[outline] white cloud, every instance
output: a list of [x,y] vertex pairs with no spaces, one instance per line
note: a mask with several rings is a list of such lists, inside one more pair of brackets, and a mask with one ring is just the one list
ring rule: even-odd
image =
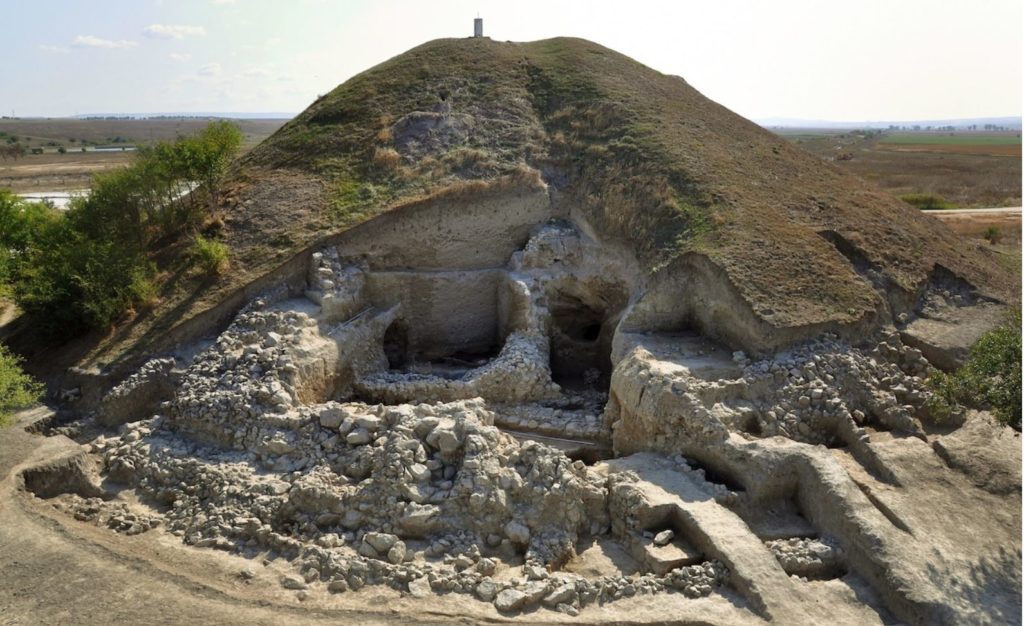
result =
[[236,0],[214,0],[214,4],[219,5],[223,5],[234,4],[238,1]]
[[206,32],[204,27],[200,26],[161,24],[151,24],[143,29],[142,33],[145,37],[161,39],[181,39],[191,36],[205,36]]
[[262,78],[269,77],[273,74],[270,69],[266,67],[251,67],[242,72],[242,77],[249,78]]
[[172,60],[182,62],[191,60],[192,55],[188,53],[171,53],[167,56]]
[[38,46],[39,49],[46,52],[57,53],[67,53],[69,52],[68,48],[60,46],[47,45],[43,44]]
[[91,35],[78,35],[72,41],[70,46],[77,47],[87,47],[111,49],[124,49],[136,46],[137,42],[125,40],[110,40],[104,39]]
[[199,74],[203,76],[214,76],[220,74],[221,70],[221,65],[218,63],[210,63],[206,65],[199,69]]

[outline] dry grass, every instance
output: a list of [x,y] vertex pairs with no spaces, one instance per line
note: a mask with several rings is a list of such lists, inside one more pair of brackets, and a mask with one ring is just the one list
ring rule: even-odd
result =
[[398,168],[401,163],[402,159],[401,155],[394,148],[376,148],[372,158],[372,162],[375,167],[384,172],[392,172]]
[[107,170],[127,166],[135,152],[70,152],[66,154],[48,153],[40,155],[28,155],[17,160],[0,161],[0,188],[10,189],[15,192],[80,190],[88,187],[93,174]]
[[[727,286],[770,323],[780,326],[848,321],[874,313],[879,297],[818,232],[831,229],[852,242],[896,285],[915,290],[938,262],[982,288],[1002,282],[1007,271],[989,258],[961,248],[962,240],[895,198],[864,187],[863,182],[711,102],[679,78],[663,75],[611,50],[583,40],[564,38],[519,44],[479,38],[432,41],[359,74],[320,99],[251,152],[237,166],[225,195],[223,240],[231,247],[233,269],[212,285],[184,283],[133,330],[95,350],[113,356],[150,346],[172,328],[278,267],[315,242],[387,211],[399,210],[421,200],[472,199],[477,195],[544,183],[556,189],[559,203],[578,212],[601,239],[619,241],[636,251],[639,261],[652,271],[698,254],[715,264]],[[403,164],[389,171],[374,161],[395,162],[390,150],[398,152]],[[414,137],[396,138],[385,130],[417,128]],[[414,124],[398,126],[407,115]]]
[[[1000,145],[960,143],[934,144],[890,144],[884,142],[885,136],[866,135],[855,132],[786,132],[782,135],[804,148],[896,196],[908,194],[937,194],[959,208],[1021,206],[1021,145]],[[842,153],[852,157],[842,160],[835,158]]]
[[1003,244],[1021,244],[1021,216],[1019,212],[1011,214],[973,213],[969,214],[959,213],[950,213],[939,211],[929,213],[928,215],[943,222],[955,232],[967,238],[984,239],[986,231],[991,228],[997,229]]

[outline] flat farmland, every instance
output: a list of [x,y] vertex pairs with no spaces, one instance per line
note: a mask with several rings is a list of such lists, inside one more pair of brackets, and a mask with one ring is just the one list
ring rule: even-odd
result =
[[61,154],[54,152],[35,155],[27,155],[17,160],[0,161],[0,188],[10,189],[16,193],[81,190],[88,187],[93,174],[126,165],[135,153],[131,152],[84,152]]
[[[93,174],[126,165],[135,153],[129,148],[158,141],[167,141],[197,132],[213,120],[207,118],[169,118],[165,119],[101,119],[91,120],[69,119],[0,119],[0,144],[18,143],[30,150],[42,150],[42,154],[28,154],[20,158],[0,160],[0,188],[8,188],[16,193],[72,191],[88,187]],[[243,151],[247,151],[272,134],[286,122],[282,119],[230,120],[239,126],[243,134]],[[113,152],[96,148],[116,148]]]
[[908,152],[923,152],[943,154],[958,154],[1021,157],[1021,136],[1016,133],[961,133],[953,132],[951,133],[894,133],[883,136],[877,144],[880,149]]
[[776,132],[793,143],[897,196],[908,194],[936,194],[958,208],[1021,206],[1021,139],[1017,133],[996,132],[950,133],[926,133],[863,131],[840,131],[821,129],[789,129]]
[[[80,150],[82,146],[112,146],[144,144],[160,140],[172,140],[179,136],[193,134],[207,125],[214,118],[109,119],[34,118],[0,119],[0,141],[9,143],[12,139],[28,148],[55,149],[62,146],[68,151]],[[243,132],[245,144],[251,146],[258,143],[282,126],[286,120],[278,119],[244,119],[232,120]]]

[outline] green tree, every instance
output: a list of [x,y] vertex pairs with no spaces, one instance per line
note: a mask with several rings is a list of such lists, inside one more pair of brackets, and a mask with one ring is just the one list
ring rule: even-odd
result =
[[15,195],[8,190],[0,189],[0,293],[6,292],[17,276],[21,265],[37,240],[39,235],[47,229],[49,225],[60,219],[59,212],[42,202],[29,202]]
[[11,353],[4,345],[0,344],[0,426],[6,425],[13,411],[27,408],[39,400],[43,392],[43,386],[21,370],[21,358]]
[[[229,122],[215,122],[194,136],[156,144],[141,151],[131,166],[95,176],[88,196],[75,198],[63,214],[52,212],[46,220],[16,203],[0,211],[0,240],[5,281],[12,284],[17,304],[34,318],[39,327],[64,337],[89,328],[105,328],[129,309],[152,298],[155,266],[149,258],[167,236],[178,236],[192,229],[216,200],[216,192],[241,142],[241,132]],[[12,195],[4,197],[10,205]]]

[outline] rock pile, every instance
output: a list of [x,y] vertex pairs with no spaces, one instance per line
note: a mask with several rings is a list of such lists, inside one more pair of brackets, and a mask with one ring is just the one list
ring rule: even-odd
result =
[[[587,578],[550,570],[572,557],[579,537],[607,532],[609,525],[605,479],[548,447],[532,442],[520,443],[492,426],[494,418],[480,399],[450,403],[389,406],[331,402],[304,410],[307,422],[294,431],[287,453],[294,458],[289,471],[266,474],[267,451],[259,444],[253,449],[225,449],[182,437],[170,418],[160,417],[127,425],[120,437],[98,439],[92,447],[102,455],[110,479],[133,483],[141,494],[169,508],[164,516],[168,530],[192,545],[254,554],[269,550],[294,561],[300,575],[282,579],[284,587],[301,591],[319,583],[333,593],[383,583],[416,594],[430,590],[467,593],[494,604],[501,611],[516,611],[541,605],[571,613],[586,603],[675,589],[693,597],[709,594],[728,574],[718,562],[680,568],[661,576]],[[523,577],[498,580],[491,578],[497,568],[523,558]]]
[[[621,449],[630,449],[630,441],[641,440],[653,442],[652,448],[665,451],[680,450],[679,442],[700,442],[705,446],[723,442],[733,431],[749,437],[781,436],[808,444],[845,445],[866,437],[866,426],[923,436],[922,419],[930,419],[929,404],[931,393],[924,380],[930,367],[918,349],[904,346],[895,332],[872,349],[856,348],[829,335],[755,362],[738,352],[733,359],[743,368],[736,378],[705,380],[677,367],[666,372],[664,365],[641,345],[618,366],[611,382],[615,398],[605,411],[606,424],[617,430],[616,441]],[[669,421],[658,416],[671,415]]]
[[837,541],[831,538],[825,537],[820,539],[814,538],[795,538],[772,540],[766,542],[767,547],[772,551],[787,574],[808,578],[823,578],[835,576],[843,570],[844,554]]

